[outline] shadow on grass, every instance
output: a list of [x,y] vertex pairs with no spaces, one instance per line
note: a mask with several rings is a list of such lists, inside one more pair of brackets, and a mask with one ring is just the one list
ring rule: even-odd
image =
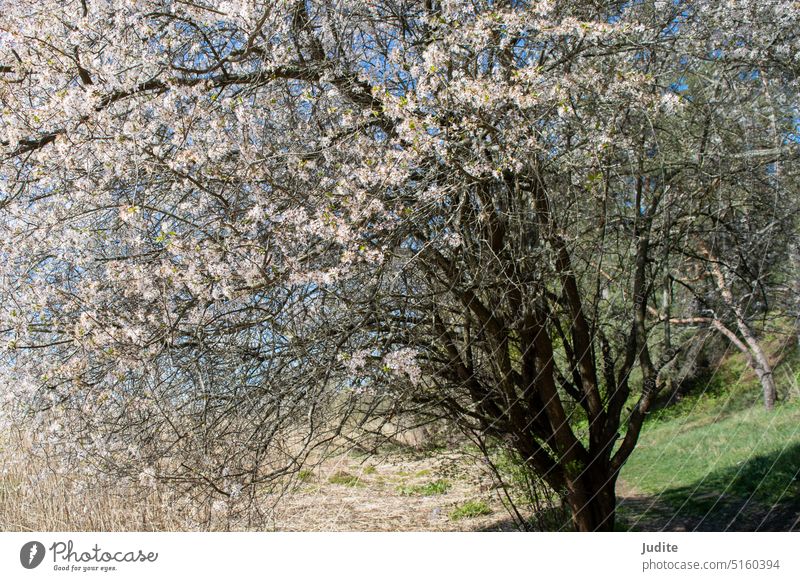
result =
[[689,485],[667,489],[657,495],[649,496],[632,495],[620,498],[618,504],[620,530],[775,531],[787,531],[800,530],[800,442],[769,454],[754,456],[744,462],[712,472],[702,479]]

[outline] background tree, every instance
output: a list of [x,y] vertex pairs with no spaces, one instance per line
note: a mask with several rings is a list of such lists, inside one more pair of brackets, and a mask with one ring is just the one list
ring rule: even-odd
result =
[[[766,409],[773,409],[776,397],[776,387],[771,364],[759,339],[757,329],[778,331],[779,321],[771,321],[791,309],[786,300],[791,277],[788,269],[797,215],[796,172],[792,166],[793,131],[797,116],[797,108],[791,97],[795,72],[770,62],[756,63],[749,61],[740,64],[739,81],[733,91],[727,77],[716,67],[702,63],[682,76],[683,89],[690,100],[685,112],[691,119],[688,123],[676,118],[688,147],[697,153],[697,165],[691,169],[690,183],[697,191],[695,206],[677,247],[677,267],[671,279],[680,287],[677,292],[688,291],[697,305],[692,316],[674,321],[678,323],[707,325],[727,338],[742,352],[761,383]],[[765,69],[771,69],[776,81],[771,83]],[[724,143],[723,147],[714,147],[711,142]]]

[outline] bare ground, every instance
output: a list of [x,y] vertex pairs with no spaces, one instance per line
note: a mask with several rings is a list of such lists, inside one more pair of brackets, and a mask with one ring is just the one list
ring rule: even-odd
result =
[[[275,523],[276,530],[299,531],[460,531],[508,529],[508,515],[488,474],[484,475],[456,454],[441,453],[425,457],[390,457],[362,461],[348,454],[323,464],[312,473],[307,473],[299,489],[286,496],[278,508]],[[491,513],[458,519],[451,513],[469,501],[483,503]],[[434,492],[438,485],[439,489],[446,488],[444,492]]]

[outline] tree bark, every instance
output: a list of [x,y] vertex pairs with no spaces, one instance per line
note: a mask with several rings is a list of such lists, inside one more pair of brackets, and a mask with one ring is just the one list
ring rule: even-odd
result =
[[580,473],[576,478],[568,480],[566,499],[572,515],[572,522],[575,530],[581,532],[614,531],[615,525],[616,496],[615,489],[617,474],[613,472],[608,463],[604,463],[600,466],[590,467]]
[[754,335],[746,324],[742,322],[738,325],[740,330],[745,338],[744,342],[731,330],[726,327],[721,321],[715,318],[712,322],[712,326],[725,336],[743,353],[750,368],[754,370],[762,386],[762,391],[764,395],[764,402],[766,410],[773,410],[776,399],[776,389],[773,376],[772,368],[765,353]]
[[701,249],[709,260],[709,266],[716,286],[726,306],[730,309],[734,316],[737,328],[743,339],[744,343],[715,317],[713,325],[734,343],[745,355],[749,366],[754,370],[761,384],[764,400],[764,405],[767,410],[773,410],[777,397],[777,393],[772,368],[767,356],[749,325],[742,309],[736,302],[726,280],[719,262],[706,245],[701,245]]

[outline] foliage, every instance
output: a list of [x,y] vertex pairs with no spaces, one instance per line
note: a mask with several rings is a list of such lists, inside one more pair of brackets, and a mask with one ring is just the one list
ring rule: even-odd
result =
[[484,515],[491,514],[491,510],[485,502],[480,500],[470,500],[460,505],[450,512],[449,516],[451,520],[459,520],[467,518],[473,518]]
[[571,530],[570,516],[564,500],[564,491],[554,490],[541,478],[530,472],[523,458],[503,447],[495,445],[486,451],[485,456],[497,486],[500,499],[514,521],[515,526],[521,531],[552,531]]

